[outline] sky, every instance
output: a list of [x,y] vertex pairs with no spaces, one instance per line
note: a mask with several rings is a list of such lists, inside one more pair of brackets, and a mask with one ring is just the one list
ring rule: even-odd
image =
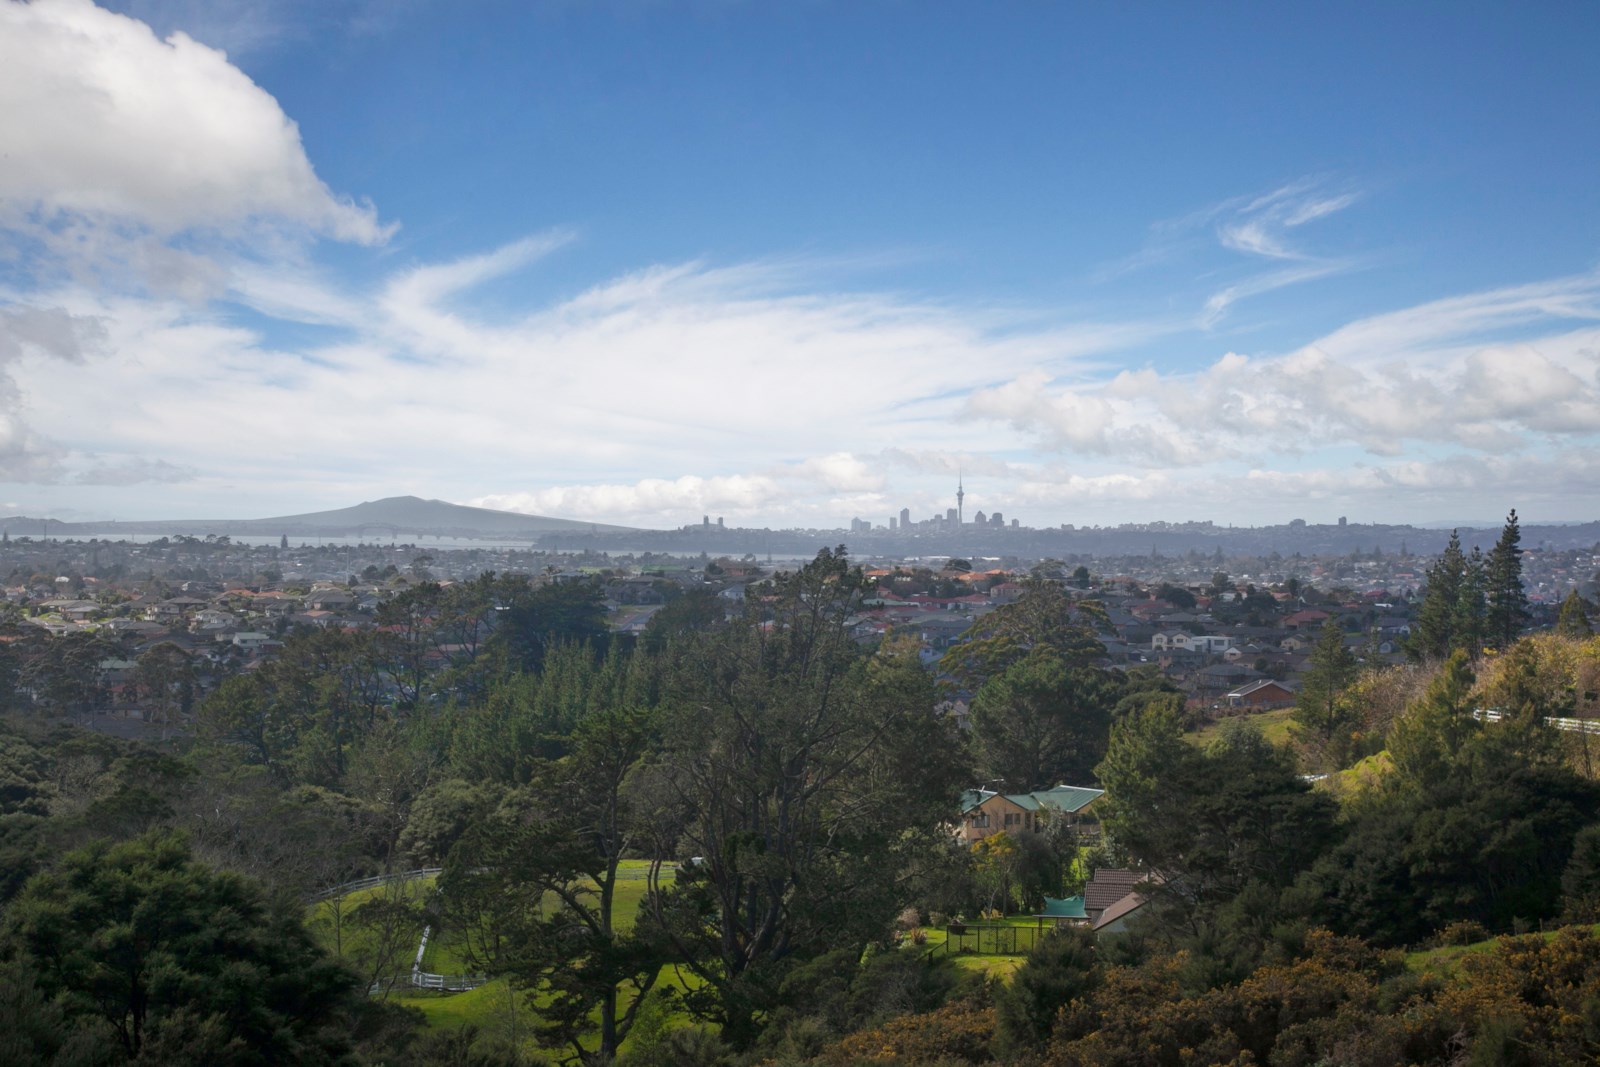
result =
[[823,528],[944,512],[962,480],[967,506],[1040,527],[1168,520],[1414,522],[1595,520],[1600,509],[1600,4],[1085,4],[894,2],[275,0],[0,0],[0,512],[75,520],[258,517],[333,508],[403,494],[559,517],[662,528],[723,516],[728,525]]

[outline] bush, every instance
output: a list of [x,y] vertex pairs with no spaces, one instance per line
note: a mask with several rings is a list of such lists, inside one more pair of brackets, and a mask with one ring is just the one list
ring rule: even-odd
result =
[[1480,923],[1474,920],[1459,920],[1448,925],[1438,932],[1434,939],[1435,944],[1442,947],[1460,947],[1487,940],[1490,936],[1489,931]]
[[1003,986],[996,994],[997,1037],[996,1050],[1003,1061],[1010,1062],[1023,1052],[1040,1048],[1048,1041],[1059,1013],[1073,1001],[1093,991],[1099,984],[1100,970],[1093,933],[1081,926],[1054,931],[1038,942],[1007,986]]
[[920,1066],[933,1063],[982,1064],[990,1062],[989,1048],[995,1032],[995,1014],[991,1007],[974,999],[949,1004],[933,1012],[897,1017],[877,1028],[850,1035],[824,1051],[822,1062],[830,1067],[855,1067],[859,1064]]

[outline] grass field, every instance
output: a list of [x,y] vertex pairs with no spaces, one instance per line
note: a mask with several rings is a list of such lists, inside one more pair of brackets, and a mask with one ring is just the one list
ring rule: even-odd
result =
[[[649,860],[624,860],[619,868],[616,890],[613,900],[612,917],[616,929],[623,934],[631,931],[636,921],[639,904],[645,898]],[[453,975],[474,973],[476,969],[470,963],[467,950],[459,931],[444,929],[431,936],[423,960],[423,970],[431,973]],[[671,870],[664,870],[667,880],[671,880]]]
[[[455,1028],[470,1024],[483,1031],[522,1044],[530,1019],[526,1002],[512,995],[506,979],[496,979],[473,990],[457,993],[444,993],[402,987],[389,994],[389,1000],[420,1010],[428,1027]],[[364,935],[349,918],[359,906],[394,889],[379,887],[354,891],[334,901],[319,901],[306,907],[306,925],[331,952],[339,942],[347,956],[358,956],[365,950]],[[631,859],[620,864],[612,918],[619,931],[631,931],[646,892],[649,861]],[[460,975],[475,972],[461,934],[446,928],[431,933],[422,961],[422,970],[435,974]],[[397,971],[407,971],[423,932],[420,926],[409,940],[410,947]],[[668,966],[658,979],[658,987],[682,986],[677,970]],[[422,895],[432,890],[433,878],[407,883],[407,890]]]
[[[1463,946],[1449,946],[1415,951],[1405,954],[1405,968],[1414,973],[1430,973],[1443,976],[1449,976],[1463,959],[1475,955],[1485,954],[1494,950],[1503,937],[1495,937]],[[1552,929],[1535,934],[1547,940],[1553,939],[1559,933],[1559,929]],[[1592,935],[1600,936],[1600,924],[1590,927]]]
[[[1240,716],[1258,725],[1267,741],[1276,746],[1288,744],[1291,740],[1292,708],[1282,708]],[[1190,743],[1203,747],[1219,736],[1231,718],[1224,718],[1208,724],[1201,729],[1185,735]]]
[[[419,1010],[430,1028],[456,1029],[469,1024],[498,1040],[514,1042],[533,1052],[527,1036],[537,1002],[530,1007],[522,997],[513,997],[507,979],[496,979],[471,991],[444,993],[401,987],[389,994],[389,1001]],[[630,930],[636,921],[638,907],[645,894],[648,861],[625,861],[620,870],[612,917],[619,930]],[[431,935],[423,960],[424,971],[454,975],[474,972],[459,934],[446,928]],[[951,952],[949,958],[955,966],[1007,979],[1021,965],[1024,956],[986,951]],[[1023,953],[1037,932],[1036,920],[1028,916],[1014,916],[997,922],[1016,930],[1017,946]],[[324,902],[307,907],[307,924],[328,944],[331,904]],[[906,951],[928,952],[947,943],[946,930],[927,928],[925,944],[904,946]],[[658,976],[657,989],[683,988],[686,976],[668,965]],[[383,890],[369,889],[347,895],[342,901],[346,913]],[[995,934],[986,930],[985,939],[969,937],[966,942],[975,949],[991,949]],[[344,941],[349,951],[351,934],[348,926]],[[412,957],[406,955],[406,969]]]
[[[904,949],[934,954],[938,958],[947,958],[960,967],[1007,979],[1022,964],[1027,949],[1042,932],[1033,916],[1010,916],[993,922],[1016,931],[1011,938],[992,930],[984,930],[975,937],[970,933],[964,938],[957,938],[957,944],[966,946],[959,952],[947,947],[949,936],[944,928],[929,927],[923,929],[927,939],[921,946],[907,941]],[[1002,947],[997,941],[1004,942],[1005,949],[1016,948],[1020,954],[994,950]]]

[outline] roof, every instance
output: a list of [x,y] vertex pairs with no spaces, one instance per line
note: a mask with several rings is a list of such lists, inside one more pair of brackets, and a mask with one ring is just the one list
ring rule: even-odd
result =
[[[1105,792],[1097,789],[1059,785],[1047,790],[1016,794],[1003,794],[1004,798],[1027,811],[1036,811],[1046,807],[1065,813],[1074,813],[1087,806]],[[964,790],[961,800],[961,811],[965,813],[1002,794],[984,789]]]
[[1292,685],[1269,678],[1264,678],[1250,683],[1228,694],[1229,697],[1241,697],[1252,693],[1269,686],[1274,686],[1285,691],[1288,695],[1294,695],[1295,690]]
[[1045,908],[1035,917],[1044,918],[1087,918],[1084,903],[1084,897],[1078,896],[1061,899],[1045,896]]
[[1136,893],[1130,893],[1104,910],[1094,922],[1093,929],[1098,930],[1115,922],[1141,907],[1146,903],[1146,898]]
[[1127,869],[1115,869],[1097,868],[1086,886],[1084,897],[1086,911],[1100,913],[1133,893],[1134,889],[1144,878],[1140,873]]

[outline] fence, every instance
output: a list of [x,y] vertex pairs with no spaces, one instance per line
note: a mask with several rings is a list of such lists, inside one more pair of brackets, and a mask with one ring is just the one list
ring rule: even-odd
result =
[[[1545,724],[1559,730],[1570,732],[1578,732],[1590,734],[1600,734],[1600,720],[1549,717],[1544,719]],[[1505,718],[1505,713],[1498,709],[1475,709],[1472,716],[1480,721],[1499,722]]]
[[926,953],[930,959],[940,955],[952,956],[960,954],[1019,956],[1028,954],[1037,942],[1053,930],[1054,926],[1025,926],[1000,923],[968,923],[950,925],[946,930],[946,941],[935,945]]
[[308,899],[313,902],[340,896],[353,892],[399,881],[408,881],[437,876],[442,873],[442,868],[425,868],[404,872],[398,872],[357,879],[314,892]]
[[374,981],[368,989],[369,995],[376,996],[402,988],[426,989],[447,992],[462,992],[477,988],[491,980],[487,975],[444,975],[418,971],[409,974],[387,976]]

